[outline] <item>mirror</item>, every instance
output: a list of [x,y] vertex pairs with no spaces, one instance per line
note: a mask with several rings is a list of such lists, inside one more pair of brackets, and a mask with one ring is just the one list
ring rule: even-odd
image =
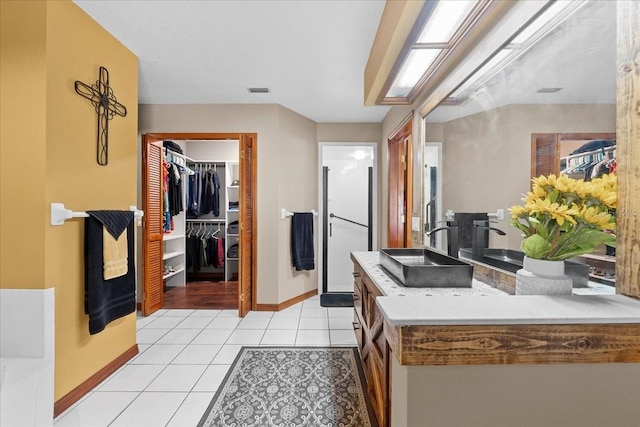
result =
[[[519,250],[521,239],[519,231],[509,225],[508,207],[520,203],[522,195],[529,191],[535,152],[532,148],[534,134],[616,134],[616,2],[586,1],[579,3],[580,7],[527,50],[493,75],[478,79],[479,87],[454,92],[462,102],[457,105],[444,102],[424,118],[425,140],[425,170],[432,167],[426,160],[433,158],[433,147],[441,146],[441,163],[434,178],[438,185],[434,196],[430,179],[423,176],[423,211],[425,232],[435,228],[434,222],[446,220],[445,211],[473,213],[483,212],[496,213],[498,209],[505,209],[504,218],[491,225],[504,231],[506,235],[490,234],[489,247]],[[435,238],[425,235],[425,244],[446,251],[446,234]],[[435,219],[426,217],[434,199],[442,201],[435,208]]]

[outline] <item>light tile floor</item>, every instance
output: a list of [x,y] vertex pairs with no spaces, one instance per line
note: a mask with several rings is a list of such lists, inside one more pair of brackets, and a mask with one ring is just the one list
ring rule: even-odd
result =
[[243,319],[238,317],[236,310],[161,310],[148,317],[137,317],[137,339],[140,353],[69,409],[54,420],[55,427],[96,427],[101,426],[146,427],[187,427],[196,426],[242,346],[355,346],[356,342],[352,327],[353,308],[323,308],[317,296],[278,312],[251,312]]

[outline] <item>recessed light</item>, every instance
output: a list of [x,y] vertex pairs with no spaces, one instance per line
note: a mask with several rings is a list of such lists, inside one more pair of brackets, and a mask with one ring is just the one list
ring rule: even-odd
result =
[[541,88],[541,89],[536,92],[538,93],[554,93],[558,92],[563,89],[562,88],[552,87],[549,87],[545,88]]
[[250,87],[248,89],[250,93],[268,93],[270,92],[269,88],[265,87]]

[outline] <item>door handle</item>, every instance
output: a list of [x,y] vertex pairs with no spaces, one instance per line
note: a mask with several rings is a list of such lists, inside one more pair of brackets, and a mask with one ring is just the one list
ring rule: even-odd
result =
[[332,237],[332,223],[329,223],[329,237]]

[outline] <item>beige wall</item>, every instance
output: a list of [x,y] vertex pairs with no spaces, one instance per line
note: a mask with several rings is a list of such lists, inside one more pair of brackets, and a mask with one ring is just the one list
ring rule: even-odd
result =
[[395,427],[422,427],[427,426],[472,427],[567,427],[571,426],[590,427],[614,426],[619,427],[636,427],[640,418],[640,407],[638,401],[640,394],[640,364],[623,363],[619,364],[521,365],[495,366],[400,366],[392,355],[391,386],[392,390],[391,425]]
[[381,134],[382,127],[381,123],[317,123],[317,142],[380,142]]
[[[281,220],[280,209],[285,208],[292,212],[306,212],[319,209],[318,184],[318,151],[316,139],[317,130],[316,123],[284,107],[279,107],[278,122],[279,139],[276,151],[278,155],[276,162],[265,164],[259,159],[259,168],[274,169],[276,182],[263,189],[259,183],[258,192],[266,197],[272,197],[271,187],[277,189],[277,208],[275,209],[278,233],[277,244],[280,259],[272,267],[277,265],[279,289],[278,302],[285,301],[318,288],[319,262],[319,222],[320,218],[316,217],[314,225],[315,270],[297,272],[293,267],[290,248],[291,218]],[[262,242],[273,251],[273,242]],[[259,282],[264,281],[262,273],[258,277]],[[259,296],[263,294],[259,287]],[[263,237],[259,236],[259,244]]]
[[[55,288],[55,400],[59,399],[136,344],[135,313],[114,321],[100,334],[89,336],[88,318],[84,313],[83,221],[78,219],[68,221],[62,226],[49,226],[50,202],[62,202],[72,210],[111,209],[126,209],[136,201],[135,184],[138,70],[136,57],[70,1],[44,2],[3,2],[2,7],[2,240],[2,288]],[[109,163],[107,167],[96,164],[96,116],[91,103],[74,92],[75,79],[91,84],[97,79],[99,66],[106,66],[110,73],[110,83],[119,101],[127,107],[127,117],[116,117],[109,122]]]
[[[578,133],[615,132],[616,120],[616,106],[606,104],[589,105],[510,105],[445,123],[443,135],[443,210],[451,209],[460,212],[493,212],[499,208],[506,209],[515,204],[519,204],[522,195],[530,189],[531,133]],[[508,234],[504,237],[491,233],[491,246],[519,249],[521,239],[519,231],[509,225],[509,215],[497,226]]]
[[257,300],[258,304],[277,304],[317,288],[317,270],[294,274],[292,270],[289,239],[290,221],[280,219],[280,209],[285,208],[291,211],[317,209],[317,162],[316,123],[278,104],[210,105],[140,105],[139,133],[181,132],[198,133],[257,133],[257,224],[258,230],[257,279],[258,285]]

